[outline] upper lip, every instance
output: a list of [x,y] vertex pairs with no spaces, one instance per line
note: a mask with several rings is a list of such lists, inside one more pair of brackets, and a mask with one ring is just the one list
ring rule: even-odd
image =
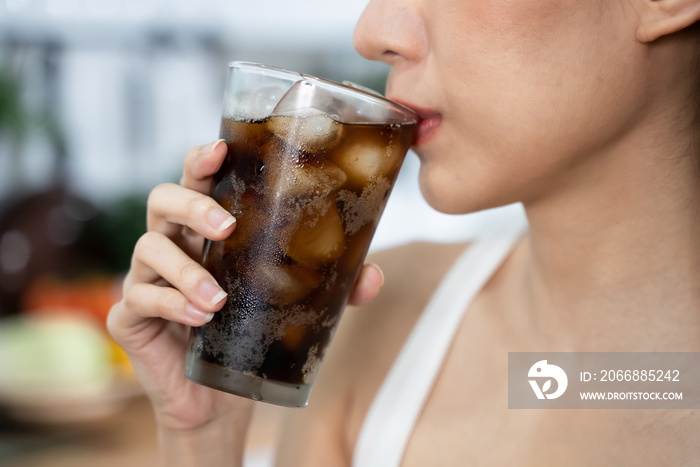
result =
[[434,110],[422,107],[406,102],[399,98],[394,98],[390,99],[398,103],[413,110],[417,114],[418,114],[421,120],[425,120],[433,118],[439,118],[441,117],[440,113]]
[[413,145],[416,147],[424,144],[431,140],[435,136],[437,129],[441,123],[442,117],[440,113],[434,110],[414,105],[398,99],[397,102],[414,111],[419,117],[416,135]]

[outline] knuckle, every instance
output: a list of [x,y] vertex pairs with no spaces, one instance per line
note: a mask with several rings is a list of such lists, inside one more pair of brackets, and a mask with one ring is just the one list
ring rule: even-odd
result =
[[202,194],[197,193],[191,197],[191,198],[188,202],[188,210],[190,214],[198,219],[205,218],[208,212],[212,207],[213,200],[207,196]]
[[147,207],[149,211],[153,210],[158,205],[160,200],[166,195],[166,193],[172,189],[173,185],[172,183],[162,183],[153,188],[149,194],[147,201]]
[[201,274],[202,268],[201,266],[193,261],[185,261],[177,268],[176,275],[179,284],[194,283]]
[[110,336],[116,340],[118,340],[119,336],[118,316],[117,316],[120,312],[120,310],[123,306],[123,301],[121,301],[112,306],[107,316],[106,323],[106,328]]
[[208,196],[201,193],[192,192],[192,196],[187,200],[186,209],[191,220],[196,220],[197,223],[204,222],[206,223],[209,211],[213,208],[215,203],[213,199]]
[[138,288],[137,284],[124,294],[121,302],[121,306],[126,309],[130,309],[132,310],[140,306],[142,301],[140,297],[138,297],[134,290]]
[[161,316],[173,316],[177,310],[184,308],[183,299],[182,295],[178,293],[173,289],[167,288],[162,288],[156,299],[156,303],[155,306]]
[[143,257],[145,253],[146,253],[154,249],[159,242],[162,241],[163,235],[157,232],[149,231],[140,236],[137,241],[134,248],[134,258]]

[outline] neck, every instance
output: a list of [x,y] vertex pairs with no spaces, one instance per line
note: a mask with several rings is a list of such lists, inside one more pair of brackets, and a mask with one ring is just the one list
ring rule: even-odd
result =
[[[528,298],[525,302],[534,323],[546,333],[568,337],[570,345],[580,348],[607,350],[671,350],[679,348],[700,350],[700,240],[700,177],[696,169],[696,155],[687,154],[687,146],[659,152],[660,132],[652,133],[647,130],[634,145],[619,145],[608,153],[592,157],[573,170],[565,186],[557,194],[525,204],[530,224],[530,234],[525,247],[522,282]],[[675,148],[673,142],[665,148]]]

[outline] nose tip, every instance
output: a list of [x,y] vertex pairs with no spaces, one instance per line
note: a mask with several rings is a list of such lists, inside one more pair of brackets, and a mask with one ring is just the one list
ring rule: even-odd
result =
[[372,0],[366,8],[356,26],[353,37],[354,46],[360,55],[370,60],[381,61],[393,66],[400,59],[415,60],[421,57],[427,47],[426,35],[420,15],[403,1],[389,0]]
[[380,60],[380,53],[377,48],[376,39],[372,34],[373,27],[371,23],[374,23],[376,16],[371,8],[373,3],[370,3],[365,9],[357,23],[353,35],[353,45],[355,49],[360,55],[369,60]]

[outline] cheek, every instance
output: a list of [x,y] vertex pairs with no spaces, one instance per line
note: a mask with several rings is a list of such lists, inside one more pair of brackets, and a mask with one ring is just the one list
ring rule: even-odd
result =
[[[492,113],[505,123],[505,118],[524,121],[539,120],[549,107],[557,111],[577,104],[576,99],[581,95],[587,101],[599,94],[603,84],[619,70],[635,34],[633,26],[624,31],[625,19],[630,13],[620,8],[618,0],[588,0],[584,2],[567,0],[474,0],[437,2],[428,24],[440,26],[430,29],[434,65],[442,72],[436,76],[446,94],[443,104],[448,106],[456,102],[469,106],[474,120],[484,119],[475,112]],[[454,7],[443,12],[446,6]]]
[[485,178],[516,179],[518,171],[525,180],[543,179],[574,164],[574,158],[590,153],[616,138],[632,125],[642,110],[645,83],[638,72],[643,61],[641,49],[635,41],[634,23],[626,21],[630,12],[622,10],[616,0],[605,7],[597,0],[583,2],[555,1],[484,1],[463,2],[459,15],[446,16],[446,30],[456,29],[460,32],[451,39],[433,32],[435,68],[448,72],[434,75],[441,89],[443,114],[460,132],[454,132],[452,146],[465,152],[471,168]]

